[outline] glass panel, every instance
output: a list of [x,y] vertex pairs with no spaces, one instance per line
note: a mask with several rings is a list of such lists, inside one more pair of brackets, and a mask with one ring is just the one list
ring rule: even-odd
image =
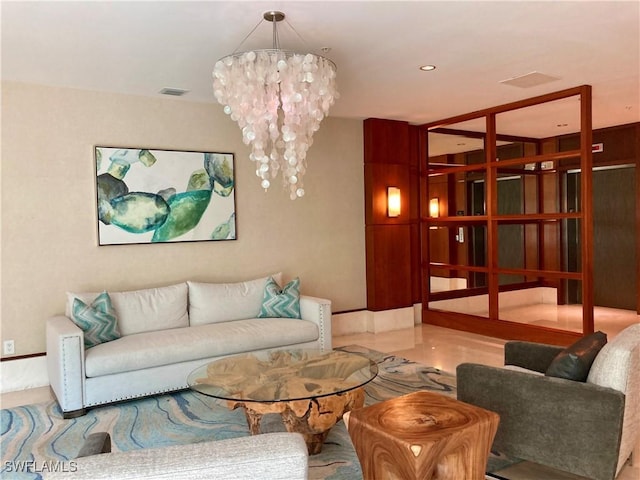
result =
[[581,223],[579,219],[566,219],[562,221],[562,235],[564,255],[564,264],[562,270],[570,272],[581,272]]
[[[431,263],[441,263],[446,264],[457,263],[456,252],[450,250],[450,235],[453,229],[448,227],[433,227],[433,226],[428,229],[429,241],[429,258]],[[442,270],[432,266],[432,275],[443,274]]]
[[579,169],[575,169],[567,172],[563,174],[564,188],[565,196],[562,203],[563,212],[567,212],[571,213],[576,212],[580,212],[581,206],[581,174]]
[[[524,226],[520,224],[499,224],[498,228],[498,268],[520,269],[524,268],[524,253],[525,247]],[[524,213],[524,183],[522,175],[513,175],[498,178],[498,215],[516,215]],[[508,274],[499,274],[499,285],[524,282],[524,276]]]
[[[488,316],[488,273],[476,270],[487,268],[488,258],[487,193],[491,192],[497,199],[495,242],[498,251],[494,252],[497,267],[506,272],[495,272],[499,293],[497,318],[577,331],[582,330],[581,281],[540,276],[546,272],[581,272],[580,219],[560,218],[552,214],[580,212],[580,163],[579,152],[580,109],[579,94],[569,98],[496,114],[495,158],[487,158],[485,117],[432,130],[429,134],[429,163],[430,169],[429,194],[420,202],[428,207],[436,197],[440,219],[429,218],[429,208],[423,208],[422,216],[431,245],[425,256],[436,262],[425,282],[431,293],[428,308],[482,316]],[[496,185],[487,186],[487,172],[495,173]],[[572,153],[564,159],[553,158],[557,151]],[[563,315],[567,308],[577,312],[576,318]],[[530,305],[533,311],[522,311]]]
[[472,216],[481,216],[486,215],[486,174],[483,172],[468,172],[465,179],[468,198],[469,199],[467,209],[468,214]]
[[430,293],[436,293],[458,291],[462,295],[464,295],[463,291],[467,289],[468,282],[465,273],[459,271],[444,269],[439,269],[438,271],[432,270],[432,274],[429,280]]
[[478,160],[477,156],[472,156],[470,161],[467,157],[467,153],[481,151],[484,149],[485,125],[485,120],[483,116],[480,118],[455,124],[448,125],[444,128],[438,128],[430,131],[428,135],[429,151],[430,162],[434,163],[457,164],[461,164],[482,163],[484,159]]
[[[544,239],[540,236],[544,228],[539,224],[533,223],[523,225],[524,233],[524,268],[536,270],[544,270],[544,269],[541,263],[542,259],[540,256],[540,245],[544,243]],[[524,281],[533,281],[538,278],[535,276],[527,276]]]
[[[498,225],[498,267],[508,269],[522,269],[525,267],[524,262],[525,253],[524,236],[524,225],[510,225]],[[499,285],[517,283],[521,283],[525,281],[525,277],[522,275],[500,273],[499,276]]]
[[579,95],[501,113],[496,116],[496,127],[498,135],[506,135],[541,139],[555,137],[580,131],[580,110]]
[[[429,235],[429,256],[431,264],[431,277],[435,276],[447,278],[459,278],[464,280],[465,285],[461,287],[457,284],[456,288],[473,288],[486,286],[486,274],[482,272],[469,271],[465,266],[487,267],[486,226],[455,224],[457,225],[432,227],[423,229],[423,234]],[[440,287],[437,291],[451,289]]]
[[[484,147],[485,135],[485,122],[484,117],[433,131],[428,134],[429,153],[428,166],[432,174],[428,180],[428,195],[421,199],[422,217],[425,221],[422,232],[429,240],[428,257],[431,263],[442,264],[430,266],[430,278],[424,280],[430,293],[445,298],[430,303],[429,307],[443,310],[484,316],[488,316],[487,277],[485,272],[469,271],[469,266],[487,267],[487,255],[486,247],[487,229],[483,221],[475,221],[469,217],[485,215],[485,191],[486,173]],[[468,166],[478,166],[470,171]],[[436,175],[444,170],[447,174]]]
[[[477,294],[464,296],[459,298],[453,298],[428,302],[429,309],[434,309],[472,315],[483,317],[488,317],[489,313],[488,293],[477,292]],[[463,291],[455,290],[449,293],[461,292]]]
[[539,213],[557,213],[561,211],[566,212],[566,202],[561,201],[561,191],[565,188],[560,186],[561,179],[561,175],[555,171],[545,171],[537,174],[537,182],[539,182],[539,187],[540,191],[539,196],[542,199],[541,204],[542,211]]
[[436,218],[452,216],[464,214],[466,207],[466,194],[464,182],[464,173],[455,173],[457,174],[439,175],[433,175],[428,178],[429,188],[428,197],[422,198],[423,210],[423,217]]
[[[468,181],[484,180],[485,176],[484,160],[484,119],[478,121],[471,121],[453,125],[428,133],[429,156],[428,161],[428,168],[431,173],[428,186],[428,198],[423,198],[421,202],[422,208],[422,217],[449,217],[470,215],[469,192]],[[471,165],[478,165],[478,171],[470,171],[465,168]],[[456,172],[456,166],[462,171]],[[444,171],[449,173],[438,175]]]
[[499,294],[499,318],[503,320],[563,330],[582,332],[582,304],[567,304],[557,300],[562,298],[564,292],[570,288],[568,284],[572,283],[579,290],[582,282],[572,280],[560,279],[542,279],[541,285],[532,288],[502,291]]

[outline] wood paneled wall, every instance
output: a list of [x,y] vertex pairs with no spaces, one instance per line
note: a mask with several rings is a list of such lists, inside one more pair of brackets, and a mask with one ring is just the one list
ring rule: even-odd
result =
[[[419,212],[418,141],[417,131],[406,122],[378,119],[366,119],[364,123],[364,155],[367,297],[367,310],[376,311],[405,307],[421,302],[420,278],[420,243],[418,217]],[[390,185],[401,189],[401,214],[394,218],[387,217],[387,189]]]

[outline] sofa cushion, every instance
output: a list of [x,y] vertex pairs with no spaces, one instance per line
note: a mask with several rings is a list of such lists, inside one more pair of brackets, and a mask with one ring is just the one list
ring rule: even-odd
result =
[[74,299],[72,311],[72,321],[82,329],[84,333],[84,342],[85,348],[90,348],[96,345],[118,339],[121,336],[118,327],[117,319],[109,296],[106,291],[100,294],[88,305],[79,299]]
[[557,377],[576,381],[585,382],[592,364],[596,356],[606,343],[607,339],[606,334],[599,331],[583,337],[559,353],[552,361],[545,373],[548,376]]
[[[184,327],[189,325],[187,309],[188,291],[186,282],[170,286],[133,291],[117,292],[109,292],[110,297],[118,319],[118,325],[122,336],[131,335],[144,332]],[[88,304],[98,293],[67,293],[67,316],[70,317],[75,297]]]
[[87,351],[85,365],[87,377],[93,377],[213,357],[286,346],[316,341],[319,337],[318,325],[310,321],[294,319],[255,319],[250,319],[210,324],[160,331],[149,332],[126,336],[114,341],[96,346]]
[[[210,283],[188,282],[189,296],[189,311],[190,325],[194,326],[252,318],[256,318],[261,308],[264,290],[267,280],[272,277],[265,277],[257,279],[234,283]],[[281,280],[281,272],[272,276],[279,284]]]
[[279,285],[271,276],[266,282],[261,309],[258,315],[259,318],[301,318],[300,307],[300,281],[297,277],[282,288]]

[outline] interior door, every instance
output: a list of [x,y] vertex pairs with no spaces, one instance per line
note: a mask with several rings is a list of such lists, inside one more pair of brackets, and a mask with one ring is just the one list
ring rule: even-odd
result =
[[[636,178],[637,173],[635,165],[593,169],[593,180],[594,278],[594,305],[631,310],[636,310],[637,306],[636,238],[637,233],[635,220]],[[578,228],[568,228],[567,233],[567,261],[571,264],[579,265]],[[579,288],[569,289],[569,303],[579,303]],[[568,174],[568,187],[579,185],[579,172]],[[580,198],[577,189],[568,188],[568,195]]]

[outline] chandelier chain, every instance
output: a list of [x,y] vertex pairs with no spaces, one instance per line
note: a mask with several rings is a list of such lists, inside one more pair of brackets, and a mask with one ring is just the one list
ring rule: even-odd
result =
[[277,27],[278,22],[274,20],[272,23],[273,23],[273,49],[280,50],[280,45]]
[[[236,54],[240,48],[241,48],[244,43],[256,30],[265,20],[261,19],[254,27],[244,38],[237,47],[233,50],[232,55]],[[274,24],[274,29],[275,27],[275,22]]]
[[299,32],[295,29],[291,23],[286,20],[286,17],[284,20],[287,24],[293,31],[304,44],[306,48],[307,48],[311,49],[309,45]]

